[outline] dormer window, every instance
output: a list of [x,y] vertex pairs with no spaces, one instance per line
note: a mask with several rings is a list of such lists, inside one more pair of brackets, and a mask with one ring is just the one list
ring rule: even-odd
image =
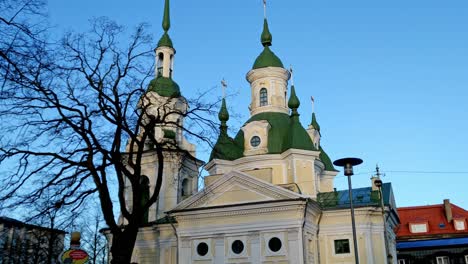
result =
[[459,231],[464,230],[466,229],[465,220],[463,219],[455,219],[454,222],[455,229]]
[[413,233],[424,233],[428,232],[428,228],[427,223],[410,223],[410,232]]
[[265,88],[261,88],[260,91],[259,98],[260,102],[260,106],[264,106],[268,105],[268,96],[267,89]]

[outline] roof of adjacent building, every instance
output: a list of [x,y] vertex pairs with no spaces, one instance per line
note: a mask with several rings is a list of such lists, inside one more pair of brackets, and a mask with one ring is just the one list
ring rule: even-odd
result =
[[[318,202],[324,210],[329,209],[343,209],[350,208],[350,203],[349,194],[348,190],[338,190],[340,191],[326,192],[318,193],[317,198]],[[353,203],[354,208],[355,207],[380,206],[380,199],[378,190],[373,191],[371,187],[366,187],[362,188],[358,188],[352,189]],[[395,209],[395,205],[392,187],[391,183],[384,183],[382,186],[382,190],[384,205],[389,206]]]
[[38,229],[43,230],[52,231],[56,233],[61,233],[65,234],[66,232],[62,230],[39,226],[38,225],[30,224],[23,222],[13,218],[2,216],[0,216],[0,224],[3,224],[7,226],[15,227],[20,228],[25,227],[31,229]]
[[[397,239],[420,238],[420,239],[424,238],[428,239],[432,237],[447,237],[464,235],[468,237],[468,211],[449,202],[449,204],[452,214],[452,218],[456,220],[461,220],[465,222],[465,230],[455,230],[454,221],[448,221],[444,205],[445,204],[439,204],[423,206],[417,206],[397,208],[400,218],[401,224],[397,231]],[[428,223],[428,232],[422,233],[411,233],[410,228],[411,223]]]

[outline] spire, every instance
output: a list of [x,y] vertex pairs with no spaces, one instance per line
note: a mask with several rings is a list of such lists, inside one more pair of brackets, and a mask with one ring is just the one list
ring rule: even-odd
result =
[[218,117],[221,123],[220,128],[220,133],[217,141],[214,146],[210,156],[210,160],[216,159],[229,160],[234,160],[239,158],[243,156],[243,151],[234,141],[228,134],[227,130],[228,130],[227,122],[229,119],[229,114],[226,105],[225,95],[224,95],[227,84],[224,78],[221,82],[223,90],[223,97],[221,107],[219,112]]
[[291,93],[290,97],[288,101],[288,106],[292,111],[292,116],[299,116],[298,112],[297,111],[298,107],[300,106],[300,102],[297,96],[296,97],[295,88],[293,84],[291,87]]
[[272,44],[272,35],[269,30],[267,19],[265,18],[264,20],[263,31],[261,35],[261,42],[264,47],[273,45]]
[[162,46],[173,48],[173,44],[168,34],[168,30],[170,29],[170,13],[169,0],[165,0],[164,12],[163,17],[162,27],[164,31],[164,33],[158,43],[157,47],[164,47]]
[[266,14],[266,0],[263,1],[264,7],[264,17],[263,30],[261,36],[261,43],[264,47],[263,52],[259,55],[254,63],[253,68],[254,69],[262,68],[267,67],[279,67],[283,68],[283,65],[280,59],[271,51],[269,47],[272,46],[272,34],[270,33],[267,19]]
[[169,0],[165,0],[164,12],[162,26],[165,32],[169,32],[168,31],[170,28],[170,21],[169,4]]
[[314,110],[315,106],[315,101],[313,96],[311,96],[312,108],[312,117],[310,125],[311,126],[316,130],[319,132],[320,132],[320,125],[318,124]]

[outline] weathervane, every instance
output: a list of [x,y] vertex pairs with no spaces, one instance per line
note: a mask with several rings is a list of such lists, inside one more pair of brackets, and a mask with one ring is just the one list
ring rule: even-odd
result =
[[222,89],[223,93],[223,98],[227,97],[226,96],[226,93],[227,83],[224,78],[221,80]]

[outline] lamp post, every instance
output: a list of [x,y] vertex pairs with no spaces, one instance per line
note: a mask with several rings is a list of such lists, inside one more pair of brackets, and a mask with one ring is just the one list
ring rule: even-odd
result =
[[353,203],[352,186],[351,181],[351,177],[354,173],[353,172],[353,166],[359,165],[363,162],[361,159],[357,158],[345,158],[337,160],[336,160],[332,163],[337,166],[344,167],[344,175],[348,177],[348,185],[350,205],[351,213],[352,226],[353,240],[354,248],[355,264],[359,264],[359,256],[357,241],[355,222],[354,210]]
[[[384,235],[385,251],[387,258],[388,263],[392,263],[393,257],[389,252],[388,242],[387,237],[386,220],[385,213],[384,201],[383,197],[382,188],[383,183],[380,179],[376,179],[374,182],[374,184],[379,190],[380,205],[381,207],[383,219]],[[379,173],[378,168],[377,166],[377,171],[379,177]]]

